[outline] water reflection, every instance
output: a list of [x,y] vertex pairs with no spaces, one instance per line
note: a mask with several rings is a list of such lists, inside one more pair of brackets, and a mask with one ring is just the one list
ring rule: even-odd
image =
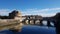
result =
[[[47,21],[42,21],[43,25],[43,26],[47,26]],[[49,23],[51,24],[49,25],[54,26],[54,23],[52,22]]]
[[42,21],[43,25],[46,26],[47,25],[47,21]]
[[[56,34],[55,29],[54,27],[49,27],[49,28],[45,26],[36,26],[28,25],[24,25],[21,32],[17,32],[16,34]],[[0,31],[0,34],[14,34],[16,33],[12,33],[14,32],[7,30],[3,30],[5,31]]]

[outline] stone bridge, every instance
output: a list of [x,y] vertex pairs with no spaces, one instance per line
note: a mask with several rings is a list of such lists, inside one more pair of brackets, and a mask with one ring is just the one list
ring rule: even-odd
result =
[[52,22],[55,26],[55,19],[54,19],[51,17],[44,17],[38,16],[34,15],[36,16],[25,16],[24,15],[25,19],[23,19],[22,23],[26,24],[37,25],[43,25],[43,21],[47,21],[47,26],[51,26],[51,24]]

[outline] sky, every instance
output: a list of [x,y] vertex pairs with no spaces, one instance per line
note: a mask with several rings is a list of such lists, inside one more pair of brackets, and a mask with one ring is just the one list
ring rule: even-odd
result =
[[60,0],[0,0],[0,15],[9,15],[7,14],[14,10],[19,10],[22,14],[23,15],[40,15],[44,17],[47,17],[45,16],[50,17],[48,16],[53,16],[57,13],[60,12]]

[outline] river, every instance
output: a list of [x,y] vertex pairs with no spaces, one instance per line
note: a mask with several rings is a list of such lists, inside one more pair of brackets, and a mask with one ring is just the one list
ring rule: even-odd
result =
[[[21,31],[22,32],[17,32],[17,34],[56,34],[55,29],[55,27],[50,27],[44,26],[40,26],[28,25],[24,25]],[[2,30],[4,31],[0,31],[0,34],[13,34],[13,32],[8,30]]]

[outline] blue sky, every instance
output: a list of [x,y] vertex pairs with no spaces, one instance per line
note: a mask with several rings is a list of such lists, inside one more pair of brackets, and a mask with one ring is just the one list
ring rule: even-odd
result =
[[22,15],[37,15],[48,16],[52,16],[56,14],[58,12],[60,12],[60,0],[0,0],[0,14],[3,15],[8,15],[8,13],[15,9],[18,10],[20,10],[22,13]]

